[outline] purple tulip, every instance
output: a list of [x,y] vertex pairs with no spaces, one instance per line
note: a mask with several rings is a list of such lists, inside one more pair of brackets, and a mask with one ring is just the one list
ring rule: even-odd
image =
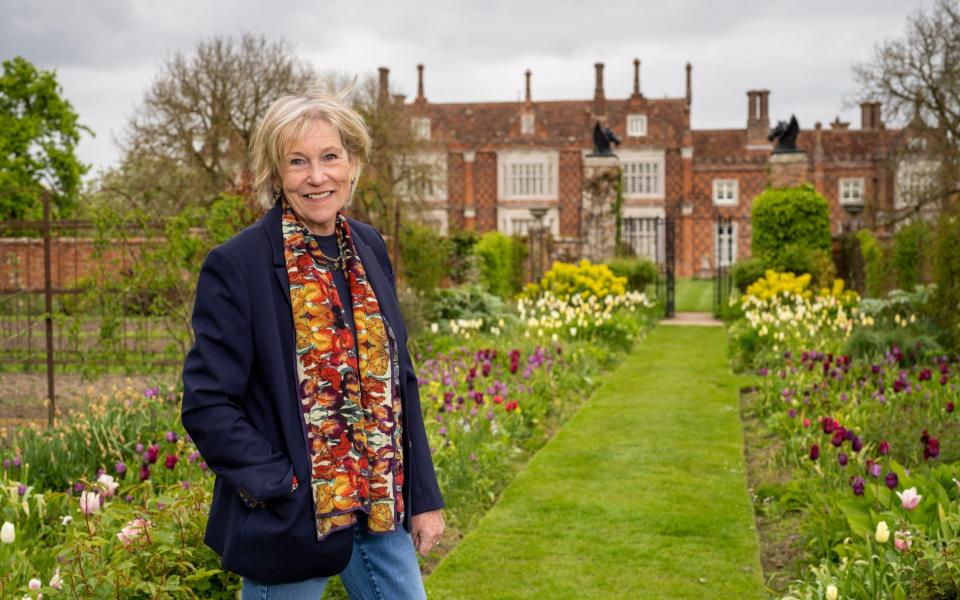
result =
[[158,446],[154,444],[150,445],[144,454],[144,460],[151,464],[155,464],[158,459],[160,450]]
[[809,455],[810,461],[817,461],[820,455],[820,449],[817,444],[813,444],[810,449]]
[[168,455],[165,460],[165,467],[170,470],[174,469],[179,459],[177,455]]
[[27,490],[27,486],[21,483],[22,484],[18,484],[17,488],[18,494],[20,497],[24,496]]
[[117,474],[121,475],[125,474],[125,473],[127,469],[125,463],[121,461],[116,463],[115,468]]
[[8,471],[9,467],[10,469],[11,463],[10,459],[4,459],[2,465],[3,463],[3,469]]
[[843,467],[847,466],[848,462],[848,456],[844,452],[840,452],[838,455],[838,461],[841,467]]
[[22,457],[18,455],[14,457],[13,461],[13,465],[16,469],[17,468],[21,467],[22,463]]
[[178,440],[178,435],[173,431],[167,431],[165,435],[165,438],[167,442],[172,443],[176,443]]
[[881,455],[887,455],[889,452],[889,443],[885,440],[881,440],[878,447],[878,450]]
[[857,453],[861,451],[863,446],[863,442],[858,436],[854,436],[852,443],[852,450]]
[[946,406],[946,413],[950,413],[954,412],[955,407],[953,402],[948,402]]
[[853,477],[852,483],[853,493],[857,496],[863,496],[865,487],[865,482],[863,478],[859,476]]
[[137,443],[135,447],[135,449],[136,453],[140,454],[144,452],[144,447],[142,443]]
[[896,473],[892,471],[887,473],[884,479],[884,484],[891,490],[895,489],[898,485],[898,477]]
[[148,465],[144,463],[141,467],[139,471],[139,477],[141,481],[146,481],[150,476],[150,470]]

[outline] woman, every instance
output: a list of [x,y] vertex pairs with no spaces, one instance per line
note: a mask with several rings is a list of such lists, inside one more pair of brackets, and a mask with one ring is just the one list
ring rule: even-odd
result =
[[205,540],[221,557],[224,568],[243,575],[243,598],[319,598],[328,576],[339,573],[352,598],[425,598],[415,551],[426,555],[443,534],[442,502],[423,425],[416,378],[406,346],[407,337],[396,298],[393,273],[382,237],[370,226],[344,217],[341,211],[350,199],[372,143],[361,117],[339,98],[313,91],[276,100],[254,134],[251,150],[254,184],[266,216],[209,254],[200,273],[193,319],[196,342],[185,359],[182,422],[217,477]]

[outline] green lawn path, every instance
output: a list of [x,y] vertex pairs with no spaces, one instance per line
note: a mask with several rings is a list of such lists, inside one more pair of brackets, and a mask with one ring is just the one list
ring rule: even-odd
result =
[[683,599],[747,599],[764,597],[752,511],[746,487],[742,454],[742,432],[737,410],[738,378],[730,373],[725,357],[725,334],[722,328],[659,326],[647,337],[503,492],[502,498],[425,581],[429,599]]
[[677,278],[675,286],[675,312],[713,312],[714,280],[710,279]]

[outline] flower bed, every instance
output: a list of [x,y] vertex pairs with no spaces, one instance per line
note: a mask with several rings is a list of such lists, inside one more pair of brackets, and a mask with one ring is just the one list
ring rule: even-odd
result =
[[[852,332],[876,326],[872,318],[861,313],[854,302],[839,302],[835,295],[804,298],[801,293],[785,292],[763,299],[753,296],[743,299],[745,318],[731,328],[736,348],[737,335],[756,334],[759,341],[749,357],[760,378],[745,413],[751,446],[747,457],[766,454],[766,461],[754,461],[751,479],[762,540],[771,541],[768,533],[789,522],[784,529],[801,535],[795,572],[766,574],[773,580],[795,579],[792,584],[774,587],[788,598],[954,598],[960,585],[960,510],[958,506],[960,459],[956,405],[960,400],[960,357],[924,352],[920,345],[910,348],[891,347],[883,356],[853,358],[842,353]],[[898,314],[893,317],[894,327],[906,328],[917,319]],[[777,548],[764,548],[765,553],[777,554]]]
[[[214,478],[179,423],[179,392],[150,388],[144,393],[123,389],[91,394],[85,414],[72,414],[53,430],[22,429],[3,442],[2,484],[6,493],[0,494],[0,556],[8,567],[0,577],[0,597],[46,596],[150,598],[159,597],[234,598],[240,579],[220,570],[218,557],[201,542]],[[463,532],[493,501],[522,463],[588,396],[598,373],[609,366],[652,320],[651,304],[641,295],[606,300],[532,301],[522,315],[505,315],[503,322],[459,324],[452,334],[444,323],[414,342],[421,385],[422,408],[451,527]]]

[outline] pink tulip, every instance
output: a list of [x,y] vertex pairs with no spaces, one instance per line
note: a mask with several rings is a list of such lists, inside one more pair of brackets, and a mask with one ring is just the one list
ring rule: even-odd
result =
[[917,490],[914,486],[901,492],[897,492],[898,497],[901,499],[901,504],[904,509],[910,511],[916,508],[923,496],[917,494]]
[[894,543],[896,550],[902,553],[910,549],[912,543],[909,532],[904,530],[898,530],[895,534],[895,543]]
[[99,511],[101,506],[100,496],[97,492],[91,491],[85,491],[81,494],[79,503],[80,509],[84,514],[91,514]]

